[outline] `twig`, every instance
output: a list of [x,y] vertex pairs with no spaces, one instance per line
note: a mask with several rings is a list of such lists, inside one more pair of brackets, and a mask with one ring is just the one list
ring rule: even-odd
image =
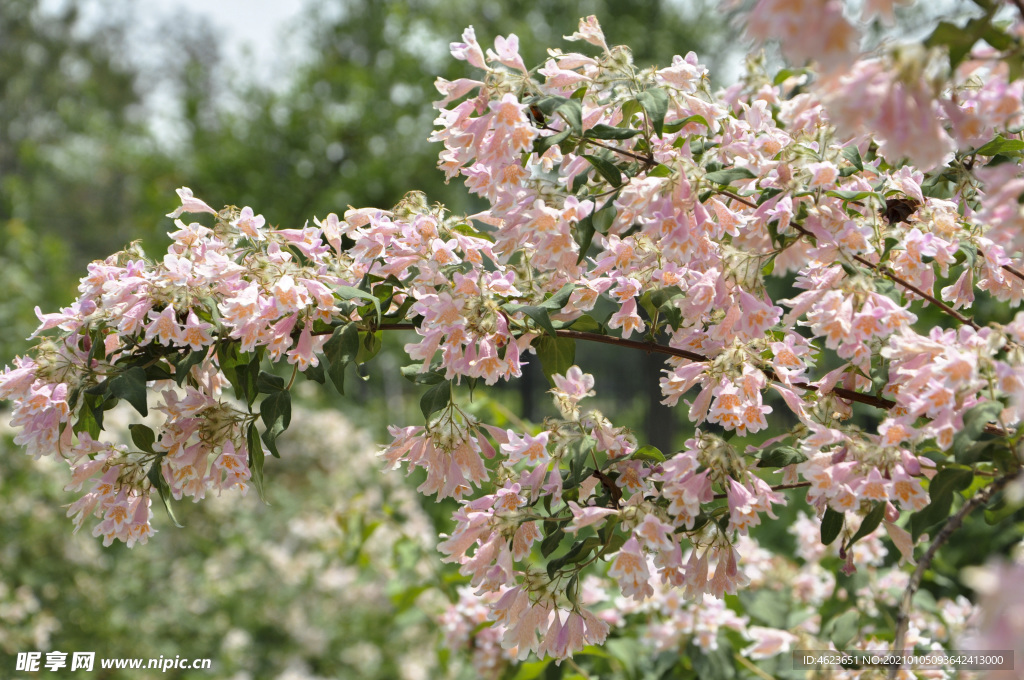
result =
[[[1019,472],[996,480],[989,486],[979,491],[969,500],[948,521],[936,535],[928,549],[919,561],[903,595],[900,606],[892,651],[898,656],[902,654],[908,627],[913,597],[919,588],[925,572],[930,565],[940,547],[945,544],[954,532],[960,527],[967,515],[990,500],[992,496],[1017,477]],[[897,664],[889,667],[889,679],[895,680],[901,666]]]

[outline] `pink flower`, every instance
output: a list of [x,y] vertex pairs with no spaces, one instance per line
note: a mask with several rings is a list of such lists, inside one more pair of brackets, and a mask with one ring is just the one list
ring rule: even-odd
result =
[[319,360],[314,350],[314,345],[309,324],[306,324],[302,330],[295,348],[289,351],[287,356],[288,363],[297,365],[300,371],[304,371],[311,366],[315,367],[319,365]]
[[521,437],[509,429],[508,433],[508,442],[500,445],[501,452],[508,456],[510,463],[515,463],[525,459],[531,464],[546,463],[550,458],[546,448],[550,433],[545,430],[536,436],[527,434]]
[[572,522],[567,526],[565,530],[574,533],[587,526],[589,526],[601,521],[607,516],[618,514],[618,510],[614,509],[590,506],[582,507],[575,502],[570,500],[567,504],[573,516]]
[[181,334],[181,344],[187,344],[195,351],[200,351],[203,347],[211,345],[214,340],[208,330],[214,327],[210,323],[200,322],[194,311],[190,310],[188,314],[185,326]]
[[640,601],[654,594],[653,587],[649,584],[650,574],[646,559],[642,552],[635,536],[631,536],[616,555],[609,571],[609,576],[616,578],[624,596]]
[[150,342],[155,338],[162,345],[180,345],[185,343],[173,306],[168,305],[161,313],[150,311],[149,316],[151,322],[145,329],[145,341]]
[[484,54],[476,39],[473,27],[469,26],[462,34],[463,43],[454,42],[450,43],[450,50],[453,57],[460,60],[464,60],[468,62],[473,66],[482,69],[486,69]]
[[182,202],[182,205],[174,211],[167,214],[167,217],[176,218],[185,212],[192,213],[199,213],[201,212],[213,214],[218,214],[211,207],[201,200],[194,197],[192,191],[187,187],[183,187],[175,190]]
[[608,328],[613,329],[622,328],[622,338],[628,339],[633,331],[643,332],[647,327],[637,313],[637,304],[635,298],[629,298],[616,313],[612,315],[608,322]]
[[564,40],[571,41],[582,40],[591,44],[602,48],[607,51],[608,47],[602,30],[597,19],[594,15],[590,15],[585,18],[581,18],[579,22],[578,29],[570,36],[563,36]]
[[231,222],[232,225],[247,237],[256,241],[262,241],[266,239],[265,235],[260,231],[265,223],[265,218],[261,215],[254,215],[253,209],[247,206],[241,210],[238,218]]

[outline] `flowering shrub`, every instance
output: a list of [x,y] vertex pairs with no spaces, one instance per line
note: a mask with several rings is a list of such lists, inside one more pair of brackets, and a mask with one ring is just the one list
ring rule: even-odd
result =
[[[444,620],[453,647],[474,637],[481,672],[501,670],[500,658],[565,658],[603,644],[624,618],[655,606],[671,623],[651,623],[647,633],[656,649],[718,649],[717,629],[733,629],[750,661],[795,648],[925,648],[948,643],[970,607],[954,601],[930,619],[909,606],[936,551],[975,508],[1008,518],[1021,506],[1019,431],[1024,408],[1024,315],[1005,325],[969,317],[979,295],[1015,308],[1024,298],[1021,152],[1021,18],[1002,28],[998,5],[983,1],[965,40],[940,23],[923,50],[904,47],[860,58],[857,29],[837,2],[760,0],[748,16],[755,38],[781,37],[790,59],[815,58],[821,69],[793,68],[771,78],[754,68],[742,82],[717,93],[692,52],[663,68],[637,69],[625,47],[609,47],[595,18],[584,19],[568,40],[589,44],[579,53],[552,49],[544,66],[528,71],[512,34],[485,51],[469,27],[451,52],[477,70],[477,77],[437,82],[439,168],[490,203],[485,211],[463,218],[413,193],[392,210],[350,209],[296,229],[272,229],[251,207],[215,210],[183,187],[168,254],[154,260],[135,247],[91,265],[73,306],[41,317],[41,330],[60,329],[0,376],[0,397],[13,400],[17,440],[31,455],[63,458],[73,470],[69,490],[85,491],[68,511],[78,529],[94,517],[93,534],[132,545],[150,540],[153,496],[170,501],[235,488],[263,493],[265,456],[292,422],[291,388],[298,376],[344,390],[348,364],[360,367],[378,352],[383,331],[414,332],[404,376],[422,387],[423,425],[394,426],[382,457],[389,467],[423,468],[422,494],[458,500],[454,528],[437,547],[469,582],[462,601]],[[648,447],[588,404],[596,379],[574,363],[575,342],[595,341],[667,355],[661,387],[665,405],[683,405],[696,430],[678,453]],[[558,415],[537,428],[503,429],[475,417],[466,406],[476,387],[520,377],[525,361],[537,361],[549,378]],[[798,487],[818,515],[795,523],[801,560],[813,567],[757,601],[735,595],[796,563],[763,553],[749,531],[774,519]],[[133,425],[131,446],[104,440],[104,413],[120,401],[164,415],[159,426]],[[844,575],[888,565],[843,598],[849,612],[825,611],[835,575],[813,569],[833,549]],[[770,598],[779,595],[822,610],[810,618],[774,616]],[[915,571],[908,575],[884,560],[883,533]],[[891,16],[893,2],[872,2],[864,9]],[[918,563],[914,546],[935,534]],[[830,27],[806,41],[806,26]],[[607,583],[591,578],[605,564]]]

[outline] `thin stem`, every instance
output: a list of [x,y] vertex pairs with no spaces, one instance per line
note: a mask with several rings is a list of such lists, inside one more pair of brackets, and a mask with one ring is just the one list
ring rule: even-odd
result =
[[[952,535],[962,524],[967,515],[979,507],[984,505],[999,491],[1018,476],[1019,472],[998,479],[989,486],[979,491],[954,514],[936,535],[928,549],[919,561],[903,595],[898,616],[895,636],[892,649],[896,655],[902,654],[908,628],[913,597],[919,588],[925,572],[930,566],[939,548],[947,542]],[[889,667],[889,679],[894,680],[899,672],[900,664]]]
[[[772,491],[777,491],[791,489],[808,487],[813,484],[810,482],[798,482],[800,483],[784,484],[770,487]],[[720,493],[713,496],[713,500],[719,500],[728,498],[728,493]]]
[[[751,208],[758,208],[757,204],[728,190],[719,190],[718,193],[726,196]],[[1009,265],[1001,265],[1001,268],[1010,273],[1019,279],[1024,280],[1024,273],[1017,269]],[[927,296],[914,288],[909,284],[898,279],[893,276],[886,275],[895,282],[909,288],[923,297]],[[858,256],[854,256],[857,260],[877,270],[877,266],[869,262],[862,260]],[[807,235],[809,234],[798,225],[794,223],[794,225],[803,234]],[[1020,6],[1024,6],[1024,0],[1013,0]],[[945,307],[942,303],[937,303],[938,306]],[[973,325],[973,322],[967,322]]]
[[[587,332],[564,329],[557,329],[556,334],[561,337],[613,345],[684,358],[696,362],[710,362],[709,358],[701,354],[678,348],[652,343],[631,340]],[[835,386],[830,392],[846,400],[865,404],[887,410],[896,406],[895,402],[887,399]],[[416,326],[409,323],[401,324],[382,324],[378,330],[414,330]],[[802,382],[793,382],[790,386],[814,392],[820,391],[817,386]],[[761,370],[775,382],[781,382],[776,374],[769,367]]]

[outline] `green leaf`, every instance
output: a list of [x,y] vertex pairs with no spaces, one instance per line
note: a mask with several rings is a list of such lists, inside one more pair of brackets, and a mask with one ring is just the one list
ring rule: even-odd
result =
[[756,621],[766,626],[781,629],[787,628],[787,621],[794,602],[792,594],[787,590],[756,589],[758,590],[741,590],[738,595],[746,613]]
[[373,304],[376,311],[378,326],[381,322],[382,313],[380,300],[372,294],[347,285],[340,285],[334,289],[341,300],[349,300],[355,298],[362,299]]
[[976,152],[977,155],[984,156],[994,156],[1000,154],[1007,154],[1024,150],[1024,141],[1017,139],[1008,139],[998,134],[994,139],[980,147]]
[[265,428],[262,439],[274,457],[280,457],[276,444],[276,439],[290,426],[291,410],[291,397],[289,391],[280,391],[269,395],[262,402],[260,406],[260,412]]
[[669,98],[668,94],[664,89],[655,87],[638,94],[636,99],[646,112],[649,120],[655,132],[659,137],[663,134],[664,120],[667,113],[669,102]]
[[550,657],[543,660],[537,661],[527,662],[519,664],[518,669],[512,680],[534,680],[540,677],[541,675],[554,659]]
[[78,417],[73,426],[73,432],[77,434],[84,431],[89,433],[93,439],[98,439],[102,431],[103,417],[103,411],[102,404],[104,400],[102,396],[90,394],[86,393],[83,399],[82,406],[79,410]]
[[640,134],[639,130],[609,126],[604,124],[599,124],[585,131],[584,136],[588,138],[606,140],[619,140],[628,139]]
[[973,480],[974,475],[972,470],[966,467],[952,466],[941,469],[932,479],[928,487],[929,496],[934,498],[960,491],[968,488]]
[[704,126],[709,131],[711,127],[706,119],[702,116],[698,114],[694,114],[685,118],[665,123],[663,128],[664,132],[669,133],[677,132],[690,123],[698,123]]
[[552,374],[564,374],[575,362],[575,340],[568,338],[541,336],[533,341],[545,376],[553,386]]
[[107,390],[109,394],[117,398],[125,399],[143,416],[148,415],[145,371],[142,367],[136,366],[128,369],[109,381]]
[[876,192],[872,191],[835,190],[827,190],[824,195],[840,198],[845,201],[862,201],[867,198],[872,197],[882,200],[882,196]]
[[566,129],[552,135],[544,136],[539,136],[535,138],[533,146],[533,152],[542,155],[549,149],[554,146],[559,144],[570,136],[572,130]]
[[851,145],[844,148],[841,152],[841,157],[849,161],[858,171],[864,171],[863,161],[857,146]]
[[257,389],[260,393],[269,394],[281,391],[285,389],[285,382],[283,378],[272,373],[262,371],[258,374],[257,381]]
[[449,381],[446,380],[429,388],[422,396],[420,402],[420,407],[425,419],[429,420],[432,414],[448,406],[451,400],[451,386]]
[[159,495],[168,515],[175,527],[180,528],[184,528],[178,521],[173,511],[171,502],[172,498],[169,486],[163,476],[161,469],[161,460],[157,460],[150,468],[147,473],[147,477],[153,487],[157,488]]
[[513,313],[522,312],[529,317],[542,329],[553,337],[557,334],[556,333],[549,316],[550,310],[540,306],[517,305],[513,305],[506,308]]
[[887,503],[882,502],[878,502],[863,520],[859,529],[850,541],[850,545],[871,534],[879,525],[884,517]]
[[132,440],[136,447],[141,451],[146,453],[155,454],[153,447],[156,440],[156,436],[153,430],[148,426],[141,424],[130,424],[129,428]]
[[567,283],[561,287],[558,291],[538,305],[539,307],[553,311],[560,311],[568,301],[572,293],[575,289],[575,284]]
[[575,99],[568,99],[557,107],[554,112],[554,115],[562,117],[569,126],[575,135],[580,136],[583,134],[582,125],[582,109],[580,101]]
[[666,457],[658,448],[651,445],[646,445],[637,449],[630,457],[632,460],[641,460],[656,463],[662,463],[666,461]]
[[824,545],[829,545],[837,538],[842,530],[845,520],[845,514],[836,511],[829,507],[825,511],[822,521],[821,528],[821,540]]
[[208,347],[201,350],[193,350],[183,356],[180,356],[175,364],[175,370],[174,379],[180,387],[188,375],[191,368],[201,363],[207,356],[209,352]]
[[344,371],[347,364],[354,360],[360,351],[358,325],[354,321],[335,328],[331,338],[323,346],[324,355],[329,362],[328,375],[339,393],[344,394]]
[[366,331],[359,332],[360,339],[358,352],[355,359],[356,363],[361,364],[368,362],[381,351],[382,343],[383,331],[377,331],[373,333]]
[[577,264],[582,263],[592,243],[596,229],[594,227],[592,213],[588,215],[576,223],[576,241],[579,246],[579,255],[577,260]]
[[966,412],[963,417],[964,425],[954,436],[952,450],[956,452],[964,451],[977,441],[984,431],[987,424],[992,421],[998,422],[1000,414],[1004,408],[1003,403],[996,401],[987,401],[973,407]]
[[826,630],[836,649],[841,650],[845,649],[857,634],[859,627],[860,612],[855,609],[851,609],[827,623]]
[[615,165],[607,160],[599,157],[587,154],[582,155],[613,187],[617,188],[622,185],[622,178],[621,173]]
[[305,378],[316,382],[322,385],[326,383],[326,376],[324,368],[324,362],[320,362],[316,365],[309,364],[302,373]]
[[757,465],[760,468],[779,468],[794,464],[798,464],[807,460],[807,456],[795,448],[788,446],[780,446],[768,451],[763,452]]
[[722,185],[728,185],[737,180],[742,179],[756,179],[756,175],[748,169],[743,167],[732,168],[710,172],[705,177],[710,181]]
[[614,200],[615,196],[613,195],[600,210],[593,214],[593,225],[595,230],[603,234],[607,233],[609,229],[612,225],[617,215],[617,210],[614,205]]
[[248,463],[251,474],[251,479],[259,497],[262,502],[267,503],[265,494],[264,477],[263,467],[264,467],[265,454],[256,428],[255,421],[248,426],[246,437],[248,453]]
[[435,385],[443,381],[444,377],[440,372],[431,370],[426,371],[422,371],[422,363],[416,363],[400,368],[401,373],[406,379],[415,384]]
[[558,547],[561,541],[564,537],[565,533],[562,527],[558,526],[542,541],[541,548],[541,553],[544,558],[549,557]]

